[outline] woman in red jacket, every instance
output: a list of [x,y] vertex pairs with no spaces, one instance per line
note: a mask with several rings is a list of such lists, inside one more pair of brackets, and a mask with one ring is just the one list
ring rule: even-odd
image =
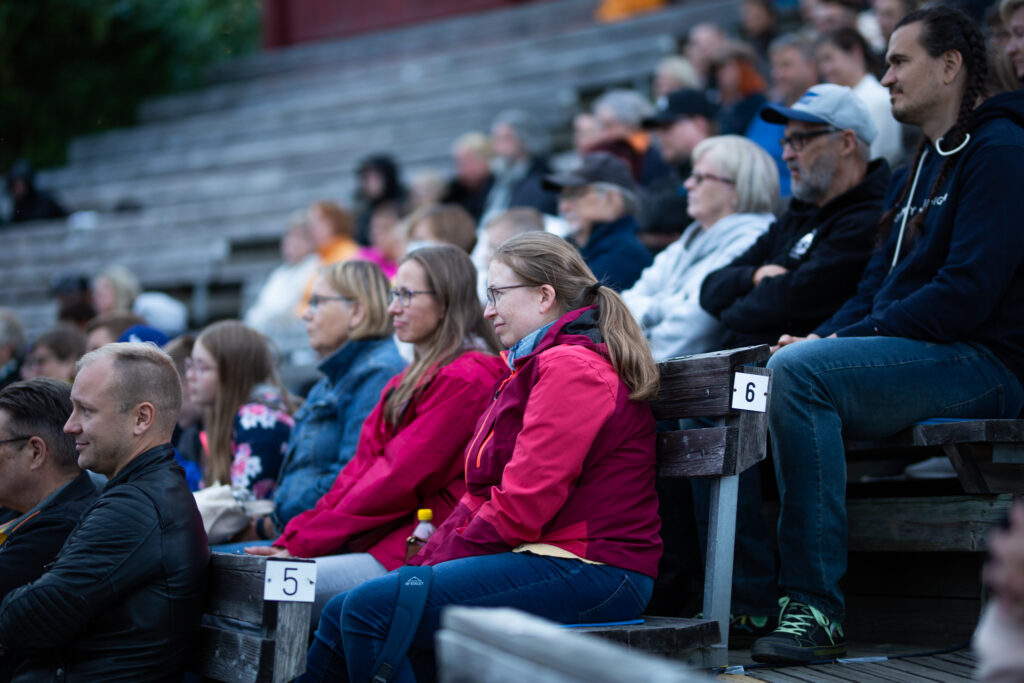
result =
[[[412,667],[428,663],[441,609],[446,605],[511,606],[566,624],[625,620],[638,616],[649,599],[661,552],[655,488],[655,424],[647,399],[657,391],[657,370],[640,329],[616,292],[599,284],[578,253],[564,241],[547,233],[528,233],[510,239],[499,248],[489,269],[488,305],[485,313],[506,348],[507,371],[465,452],[466,495],[412,563],[434,567],[426,607],[408,656],[397,662],[396,681],[416,680]],[[398,590],[398,574],[394,572],[332,599],[323,609],[304,680],[369,680],[390,627]]]
[[252,554],[286,557],[318,558],[315,613],[331,596],[398,567],[404,562],[406,541],[416,525],[417,508],[432,508],[435,520],[444,521],[465,491],[461,457],[472,434],[472,428],[485,408],[504,364],[491,352],[497,349],[496,339],[475,297],[476,272],[467,255],[453,246],[421,248],[405,258],[396,275],[389,309],[398,339],[414,345],[414,362],[385,386],[380,401],[364,423],[354,458],[341,470],[331,490],[312,509],[293,518],[271,546],[255,545],[245,549]]

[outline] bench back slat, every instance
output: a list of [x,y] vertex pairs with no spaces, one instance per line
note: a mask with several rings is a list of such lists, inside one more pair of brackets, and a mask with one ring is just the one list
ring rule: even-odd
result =
[[731,408],[732,394],[732,374],[738,366],[755,364],[766,360],[770,354],[769,346],[761,345],[695,355],[659,362],[660,382],[658,397],[650,402],[655,416],[658,420],[673,420],[704,417],[713,418],[734,414]]
[[205,612],[212,615],[231,618],[270,628],[276,627],[277,602],[263,602],[264,586],[265,558],[255,556],[214,553],[211,556],[209,590]]
[[269,672],[273,670],[274,658],[274,641],[262,638],[258,635],[220,629],[212,626],[202,625],[200,631],[195,659],[196,665],[193,670],[205,679],[234,683],[260,683],[264,681],[270,682]]
[[738,439],[738,429],[734,427],[714,427],[709,428],[664,432],[657,433],[658,465],[658,475],[667,478],[720,477],[723,473],[735,470]]

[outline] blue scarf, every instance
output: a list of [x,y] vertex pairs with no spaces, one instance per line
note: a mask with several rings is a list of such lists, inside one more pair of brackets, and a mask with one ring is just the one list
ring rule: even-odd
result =
[[512,371],[515,371],[515,361],[532,353],[537,345],[551,327],[557,321],[552,321],[529,334],[517,342],[510,348],[506,357],[506,361]]

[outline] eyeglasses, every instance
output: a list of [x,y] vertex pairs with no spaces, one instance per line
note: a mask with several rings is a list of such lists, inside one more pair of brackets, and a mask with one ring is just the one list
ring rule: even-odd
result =
[[505,290],[528,287],[531,287],[535,285],[523,284],[516,284],[518,285],[513,285],[498,287],[488,287],[486,291],[486,296],[488,303],[492,306],[496,306],[502,295]]
[[329,301],[339,301],[352,302],[351,298],[340,296],[322,296],[315,294],[313,294],[309,297],[308,306],[314,313],[322,303]]
[[788,144],[793,151],[799,153],[805,147],[807,142],[812,139],[819,136],[840,132],[840,130],[832,127],[804,132],[793,133],[792,135],[783,137],[779,139],[779,146],[784,149]]
[[185,364],[186,372],[194,372],[197,374],[202,374],[214,370],[213,366],[208,364],[196,361],[190,358],[185,358]]
[[732,185],[735,185],[735,180],[712,174],[692,172],[689,179],[693,179],[696,185],[700,185],[706,180],[712,180]]
[[0,445],[8,443],[12,443],[14,442],[27,440],[32,438],[32,435],[26,435],[24,436],[19,436],[6,439],[0,440]]
[[434,294],[434,290],[411,290],[404,288],[400,289],[394,289],[390,290],[388,299],[390,304],[397,300],[399,301],[402,307],[406,307],[410,306],[415,295],[424,294]]

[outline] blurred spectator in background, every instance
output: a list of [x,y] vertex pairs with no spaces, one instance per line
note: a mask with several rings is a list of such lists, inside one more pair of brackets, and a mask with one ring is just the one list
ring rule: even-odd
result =
[[247,325],[271,338],[284,349],[292,348],[290,340],[304,335],[302,322],[296,314],[306,284],[314,277],[318,262],[310,229],[307,220],[307,212],[301,210],[292,213],[280,244],[283,262],[270,273],[249,310],[245,313],[244,320]]
[[872,7],[882,41],[886,46],[897,23],[905,16],[917,8],[918,0],[872,0]]
[[574,229],[569,241],[578,247],[587,264],[601,283],[618,291],[628,288],[636,281],[643,269],[651,263],[651,255],[637,237],[637,225],[634,217],[638,208],[636,185],[628,168],[624,162],[608,153],[600,152],[584,156],[581,165],[573,171],[549,176],[544,179],[544,186],[559,193],[559,212]]
[[397,265],[404,254],[406,244],[402,220],[405,212],[402,204],[396,200],[381,203],[374,209],[370,229],[370,246],[359,248],[357,259],[371,261],[377,264],[389,279],[393,278],[397,270]]
[[447,184],[442,174],[434,168],[423,168],[413,172],[409,187],[409,195],[411,207],[415,210],[419,208],[436,205],[440,202],[446,191]]
[[146,323],[159,330],[169,337],[182,333],[187,325],[188,309],[184,304],[162,292],[156,291],[143,291],[140,282],[133,272],[126,267],[119,265],[112,265],[105,268],[93,278],[92,287],[93,304],[99,316],[124,312],[133,312],[142,318]]
[[740,13],[740,34],[743,39],[752,46],[761,61],[767,61],[769,48],[777,35],[778,14],[773,0],[743,0]]
[[[610,90],[597,99],[593,106],[593,113],[601,130],[602,142],[595,151],[608,151],[623,158],[614,148],[615,144],[628,146],[624,160],[630,167],[634,178],[641,187],[647,187],[668,173],[669,169],[662,159],[659,151],[643,128],[643,121],[653,113],[653,108],[649,101],[634,90]],[[611,145],[607,149],[602,145]]]
[[508,210],[491,218],[485,226],[486,246],[486,262],[489,266],[494,252],[502,243],[515,236],[527,232],[544,230],[544,220],[542,215],[534,209],[526,207],[521,207]]
[[11,166],[6,176],[6,188],[13,202],[13,210],[9,219],[9,223],[15,223],[65,217],[67,212],[51,196],[35,187],[35,171],[31,163],[25,159],[20,159]]
[[901,126],[892,115],[888,88],[882,86],[874,74],[873,56],[865,40],[854,28],[842,28],[822,36],[817,43],[816,54],[820,72],[826,82],[851,88],[867,107],[878,133],[870,149],[872,158],[885,158],[893,168],[901,163],[905,156],[902,140]]
[[1006,43],[1005,50],[1011,62],[1016,75],[1020,82],[1024,82],[1024,3],[1020,0],[1002,0],[1000,7],[1001,16],[1009,32],[1009,36]]
[[92,279],[92,293],[93,305],[98,316],[102,316],[114,313],[123,313],[132,311],[132,305],[136,297],[141,293],[142,289],[138,279],[131,270],[123,266],[117,265],[112,265],[105,268]]
[[595,18],[599,21],[609,22],[627,19],[635,14],[657,10],[667,5],[668,0],[602,0],[595,13]]
[[687,204],[683,182],[690,174],[690,160],[696,145],[717,133],[717,108],[702,90],[683,89],[659,99],[658,107],[652,116],[644,120],[644,126],[655,131],[663,159],[671,169],[659,182],[648,187],[641,195],[643,220],[640,238],[653,253],[661,250],[677,238],[691,221],[687,213]]
[[52,279],[51,294],[57,298],[58,322],[70,324],[78,328],[84,333],[89,320],[96,316],[96,311],[92,304],[92,297],[89,279],[81,275],[75,275],[66,274],[56,276]]
[[184,334],[164,344],[163,349],[172,359],[182,384],[183,401],[172,436],[171,442],[175,449],[176,460],[183,467],[190,490],[195,491],[199,489],[202,479],[201,465],[203,449],[200,437],[203,409],[192,401],[187,383],[187,365],[195,343],[195,338],[190,334]]
[[772,212],[778,204],[778,172],[769,155],[755,144],[739,136],[717,136],[702,141],[693,152],[693,170],[686,181],[689,214],[695,219],[679,239],[659,254],[633,287],[623,293],[623,298],[647,337],[655,360],[659,361],[681,355],[719,349],[725,329],[721,323],[701,308],[699,301],[701,284],[708,273],[729,263],[757,240],[774,220]]
[[547,149],[546,137],[538,124],[532,116],[521,110],[506,110],[498,115],[493,122],[491,132],[492,165],[495,179],[484,205],[484,220],[493,212],[500,212],[514,206],[528,206],[547,214],[555,215],[557,211],[557,200],[554,194],[543,189],[540,182],[549,171],[549,166],[545,156]]
[[817,34],[822,35],[843,28],[850,28],[856,30],[860,5],[859,0],[817,0],[812,12],[811,26]]
[[[771,90],[772,104],[790,107],[811,87],[818,82],[817,64],[815,60],[813,42],[797,34],[786,34],[775,40],[770,47],[771,79]],[[761,116],[756,116],[746,131],[746,137],[759,145],[773,157],[779,170],[780,196],[786,199],[791,195],[789,170],[782,158],[783,152],[778,140],[783,137],[785,125],[766,122]]]
[[732,42],[715,57],[714,70],[720,106],[718,117],[719,130],[722,135],[730,134],[743,135],[761,107],[766,101],[767,84],[757,69],[757,59],[750,46],[739,42]]
[[[357,188],[353,199],[354,203],[355,225],[348,235],[364,245],[369,244],[369,228],[373,209],[382,202],[398,200],[404,202],[407,198],[407,192],[401,183],[399,167],[393,158],[386,154],[376,154],[363,159],[357,167]],[[332,263],[345,259],[335,259]]]
[[233,489],[250,492],[256,499],[266,499],[272,496],[278,472],[293,424],[289,395],[278,380],[273,357],[265,337],[238,321],[226,320],[207,326],[196,340],[187,367],[188,388],[192,402],[204,409],[204,430],[201,439],[205,452],[202,469],[204,485],[229,484]]
[[424,208],[414,213],[407,219],[408,233],[407,240],[410,252],[413,248],[429,245],[450,244],[458,247],[468,254],[472,252],[477,240],[476,226],[475,222],[468,212],[459,205],[450,204]]
[[490,142],[485,134],[478,132],[468,132],[457,138],[452,147],[452,152],[455,174],[448,184],[440,199],[440,203],[461,205],[477,222],[481,219],[487,197],[494,183],[494,177],[491,171],[491,151]]
[[[311,236],[318,255],[318,267],[323,267],[354,258],[358,254],[359,246],[354,238],[355,225],[351,214],[336,203],[329,201],[319,201],[309,207],[307,217]],[[297,313],[301,313],[301,309],[308,300],[315,274],[309,278],[304,290],[300,307]]]
[[993,5],[986,11],[985,18],[987,56],[988,57],[987,90],[990,95],[1015,90],[1021,87],[1021,83],[1016,74],[1014,65],[1007,50],[1011,36],[1010,32],[1004,21],[999,5]]
[[86,352],[86,336],[78,329],[70,325],[62,324],[38,336],[25,357],[21,372],[23,379],[31,379],[37,377],[47,377],[69,383],[73,382],[75,375],[75,364]]
[[683,53],[695,70],[701,82],[699,87],[708,88],[715,88],[713,69],[715,57],[726,47],[727,37],[720,27],[712,23],[701,23],[691,27]]
[[13,309],[7,308],[0,308],[0,389],[21,379],[20,371],[23,357],[26,347],[26,339],[20,319]]
[[134,314],[121,312],[97,316],[89,322],[86,329],[87,339],[87,351],[92,351],[106,344],[116,342],[127,330],[136,325],[146,324],[145,320]]
[[601,134],[600,127],[595,117],[589,112],[580,112],[573,119],[573,147],[576,153],[581,156],[589,152],[597,144],[601,142]]
[[656,67],[652,84],[652,91],[655,97],[662,97],[682,88],[701,88],[702,84],[695,68],[686,58],[676,55],[672,55],[661,60]]

